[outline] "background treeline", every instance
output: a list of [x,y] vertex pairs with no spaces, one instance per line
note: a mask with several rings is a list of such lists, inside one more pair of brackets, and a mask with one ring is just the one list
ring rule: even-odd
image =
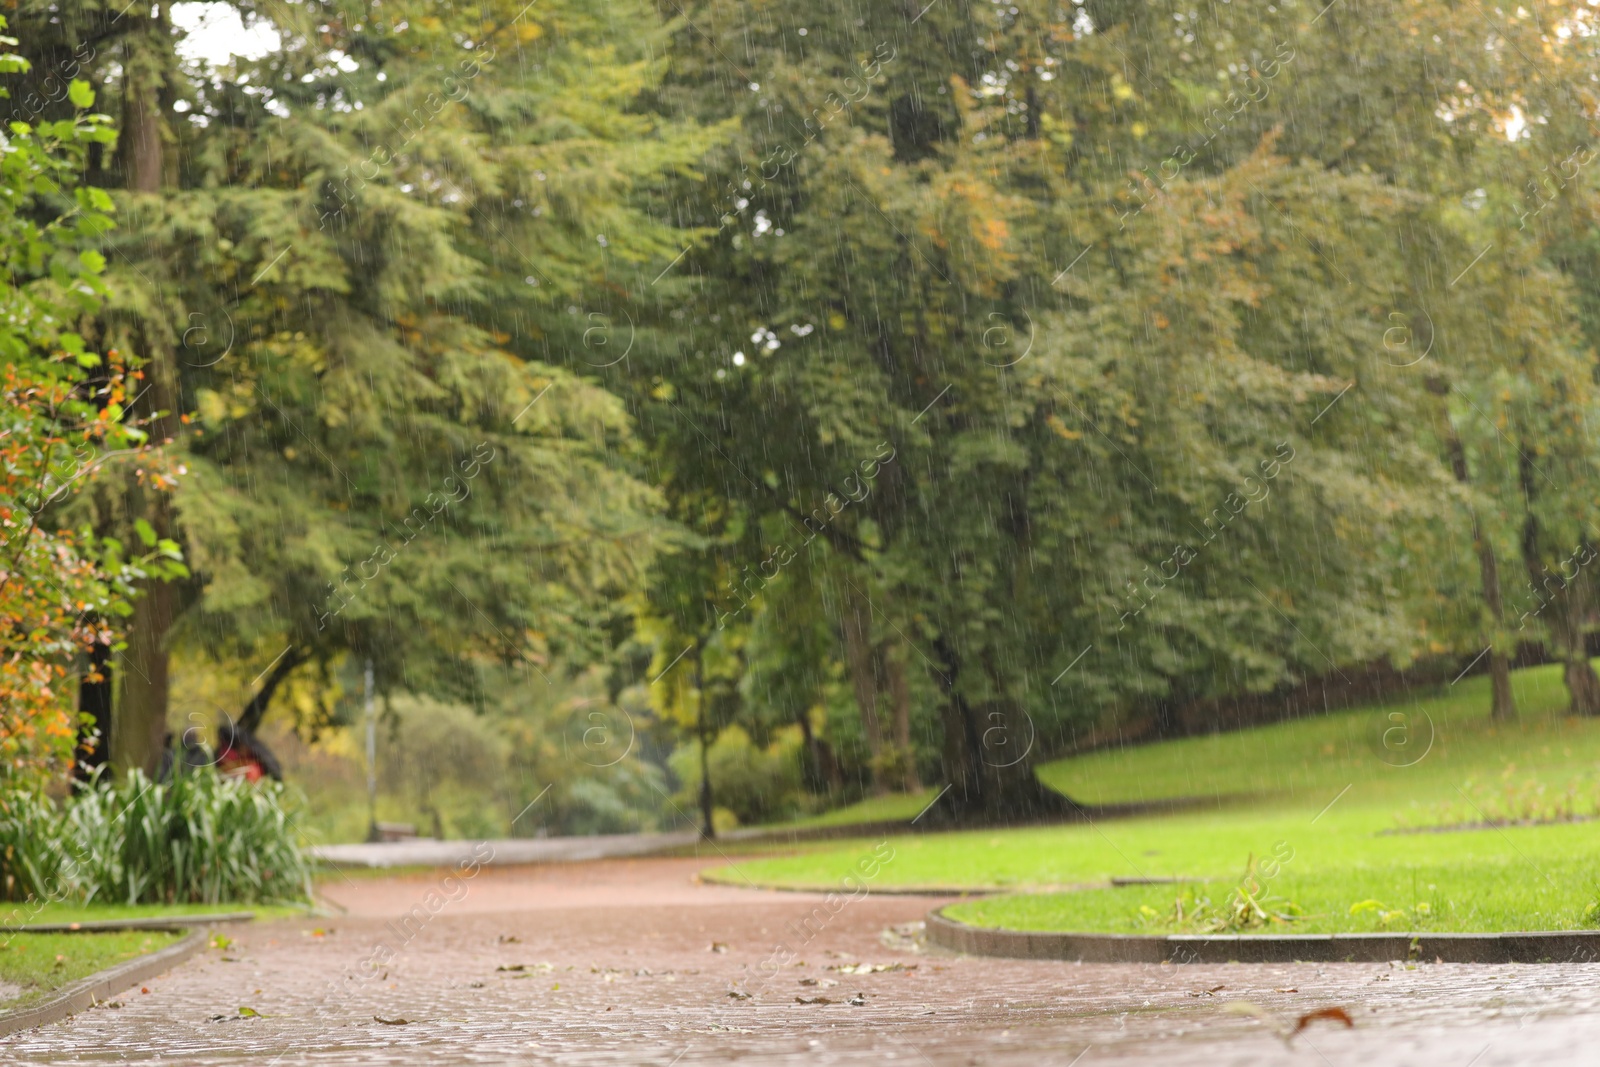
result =
[[1204,708],[1377,671],[1444,677],[1471,663],[1494,674],[1496,715],[1515,715],[1506,671],[1519,656],[1561,661],[1575,714],[1600,714],[1600,680],[1588,663],[1596,532],[1596,21],[1586,4],[1531,3],[1509,14],[1426,0],[1210,5],[1116,0],[902,3],[587,0],[235,4],[281,34],[279,51],[217,69],[183,59],[170,5],[23,0],[11,27],[32,67],[9,77],[8,123],[85,115],[60,87],[81,78],[119,132],[83,148],[82,183],[114,194],[103,306],[78,312],[82,344],[138,364],[125,413],[175,473],[156,482],[135,449],[48,507],[53,526],[181,551],[186,572],[137,575],[124,649],[110,622],[75,662],[116,765],[154,767],[165,733],[193,714],[275,720],[311,739],[358,716],[361,669],[371,662],[387,729],[481,739],[509,816],[554,782],[546,829],[620,829],[728,809],[761,820],[873,791],[949,783],[941,817],[1020,815],[1060,806],[1029,770],[1036,759],[1137,721],[1158,731],[1205,728]]

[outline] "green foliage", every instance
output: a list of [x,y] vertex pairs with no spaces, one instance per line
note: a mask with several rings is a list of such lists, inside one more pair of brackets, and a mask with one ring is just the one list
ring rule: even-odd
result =
[[1268,888],[1257,875],[1256,860],[1251,856],[1242,880],[1232,886],[1221,900],[1214,902],[1206,888],[1180,890],[1174,898],[1171,910],[1165,914],[1158,913],[1145,904],[1139,907],[1140,920],[1164,932],[1171,930],[1203,934],[1231,934],[1261,932],[1291,932],[1292,924],[1305,917],[1304,909],[1292,901],[1282,899]]
[[[69,258],[24,239],[35,278],[68,289],[112,262],[113,300],[90,325],[59,333],[63,366],[93,368],[97,349],[147,353],[155,392],[134,406],[185,469],[169,515],[134,488],[78,503],[101,537],[190,560],[175,637],[219,659],[265,663],[287,644],[325,675],[372,660],[382,693],[417,692],[482,711],[485,673],[507,670],[508,750],[452,710],[458,761],[555,787],[549,825],[624,826],[658,782],[632,755],[607,776],[556,770],[544,732],[593,664],[607,675],[581,714],[639,710],[641,737],[745,738],[756,755],[797,727],[805,788],[834,796],[947,780],[960,804],[1038,792],[1026,759],[1000,773],[982,756],[995,708],[1023,710],[1035,759],[1092,728],[1240,692],[1267,692],[1350,665],[1546,644],[1565,665],[1574,710],[1600,712],[1600,684],[1583,656],[1594,513],[1599,169],[1586,164],[1595,36],[1546,34],[1532,17],[1488,29],[1438,0],[1281,5],[949,0],[917,15],[826,0],[708,0],[674,18],[644,0],[486,0],[467,10],[416,0],[268,6],[283,47],[216,77],[178,64],[169,25],[65,0],[25,11],[31,51],[67,78],[8,60],[26,90],[10,117],[66,138],[65,121],[110,134],[81,108],[161,106],[157,133],[93,157]],[[129,183],[135,144],[164,145],[162,192],[121,195],[125,229],[103,240],[104,184]],[[741,819],[774,815],[748,797],[744,770],[726,767]],[[65,171],[29,188],[65,204]],[[525,782],[495,798],[511,812],[533,797]]]
[[[77,726],[67,677],[75,656],[88,645],[115,640],[115,622],[128,613],[132,583],[142,578],[184,573],[176,544],[147,542],[143,555],[125,555],[120,543],[74,525],[65,504],[118,459],[141,458],[141,476],[161,483],[164,464],[146,448],[146,431],[123,410],[128,398],[128,361],[120,352],[92,352],[82,329],[105,295],[104,257],[95,249],[111,226],[111,200],[81,177],[92,154],[115,138],[106,115],[84,113],[93,101],[83,82],[70,83],[70,108],[58,120],[10,123],[0,162],[0,386],[0,574],[0,782],[12,789],[35,789],[60,772]],[[32,68],[25,57],[0,53],[0,70],[9,86]]]
[[[414,824],[421,834],[467,839],[635,832],[677,822],[664,800],[668,793],[653,721],[635,694],[624,694],[616,704],[609,699],[597,669],[549,686],[526,687],[516,673],[495,669],[481,673],[476,707],[405,693],[380,702],[375,741],[378,772],[377,819]],[[318,841],[361,841],[368,830],[363,728],[359,715],[342,718],[312,751],[292,737],[284,737],[283,755],[286,777],[303,784],[309,803],[307,830]]]
[[[737,137],[661,201],[682,220],[687,255],[639,288],[658,297],[637,374],[615,381],[633,392],[674,514],[707,538],[693,560],[677,556],[658,573],[659,607],[691,634],[726,603],[726,584],[761,564],[882,440],[899,453],[890,475],[775,580],[810,585],[812,609],[771,624],[743,614],[749,664],[804,653],[814,679],[838,664],[849,582],[873,596],[872,642],[892,645],[924,675],[925,731],[944,737],[982,731],[969,710],[992,700],[1021,702],[1047,748],[1097,721],[1239,691],[1264,692],[1347,664],[1481,650],[1545,636],[1554,609],[1522,633],[1488,605],[1473,551],[1475,513],[1498,556],[1545,575],[1592,536],[1594,360],[1574,325],[1594,264],[1592,247],[1565,250],[1578,273],[1563,278],[1546,225],[1589,231],[1595,171],[1568,182],[1537,228],[1518,229],[1508,185],[1582,145],[1593,41],[1544,42],[1527,19],[1510,28],[1528,54],[1553,46],[1567,55],[1557,76],[1512,65],[1449,5],[1221,6],[1198,14],[1181,4],[943,4],[909,24],[898,10],[791,0],[752,21],[733,0],[711,0],[674,39],[675,63],[659,94],[668,110],[739,125]],[[1537,98],[1546,109],[1516,143],[1506,139],[1507,101]],[[729,55],[757,76],[739,93],[715,92]],[[814,620],[832,630],[832,649],[804,651],[794,632]],[[955,780],[977,757],[942,751],[939,771]],[[738,721],[755,725],[770,709],[737,707]],[[1450,463],[1456,441],[1467,455],[1462,476]]]
[[[708,761],[716,805],[735,813],[740,823],[770,822],[794,816],[800,807],[800,740],[798,728],[782,729],[764,749],[755,745],[746,729],[734,724],[721,731],[709,749]],[[701,778],[699,742],[690,740],[673,753],[668,762],[681,787],[674,801],[682,811],[696,811]]]
[[0,818],[4,887],[8,900],[105,900],[129,904],[170,902],[245,903],[307,900],[310,867],[298,844],[284,785],[269,782],[252,784],[202,768],[158,784],[135,771],[109,787],[86,789],[59,809],[35,797],[8,794]]

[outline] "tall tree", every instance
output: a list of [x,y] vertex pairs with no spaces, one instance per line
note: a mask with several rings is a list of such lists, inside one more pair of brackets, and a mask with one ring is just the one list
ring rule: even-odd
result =
[[[626,206],[627,187],[692,155],[699,133],[656,127],[624,109],[654,78],[648,36],[617,46],[609,20],[623,14],[581,0],[530,10],[506,1],[440,11],[436,5],[284,4],[270,9],[285,46],[211,75],[176,62],[170,25],[137,9],[109,22],[91,4],[73,5],[57,31],[59,47],[97,46],[86,66],[120,104],[130,127],[106,173],[127,185],[128,230],[118,243],[117,295],[103,330],[151,352],[150,415],[161,413],[187,472],[166,516],[132,493],[102,498],[100,516],[169,520],[195,561],[195,578],[182,589],[145,589],[117,711],[128,745],[159,736],[166,715],[159,665],[175,639],[259,668],[265,681],[243,713],[259,716],[277,683],[305,662],[331,664],[350,651],[373,659],[384,686],[462,694],[480,657],[517,665],[532,685],[560,659],[578,663],[603,651],[605,622],[661,541],[656,499],[631,458],[629,419],[615,399],[562,365],[585,329],[568,303],[604,279],[607,263],[659,254],[662,227]],[[149,765],[150,751],[127,747],[124,762]]]
[[[71,524],[71,500],[87,486],[135,467],[146,485],[169,482],[163,463],[130,407],[127,354],[114,349],[99,354],[88,347],[86,327],[105,295],[101,246],[111,223],[111,202],[104,192],[80,183],[89,150],[114,138],[106,116],[91,111],[96,99],[89,85],[72,71],[57,74],[59,117],[37,113],[11,123],[0,168],[0,256],[7,268],[0,289],[0,367],[3,371],[4,423],[0,430],[0,526],[5,534],[0,561],[0,778],[8,789],[35,789],[60,773],[76,736],[69,672],[83,654],[107,648],[116,637],[135,584],[183,574],[176,547],[144,523],[137,531],[141,543],[125,545]],[[32,70],[25,56],[0,53],[0,73],[12,78]],[[100,731],[79,754],[90,761],[103,757],[106,723],[99,722]]]

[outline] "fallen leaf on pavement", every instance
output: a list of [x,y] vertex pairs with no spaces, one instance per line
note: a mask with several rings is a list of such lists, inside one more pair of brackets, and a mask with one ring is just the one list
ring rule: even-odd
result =
[[915,970],[918,965],[910,965],[897,962],[889,964],[872,964],[862,963],[833,965],[827,969],[844,974],[859,975],[877,973]]
[[403,1018],[388,1019],[374,1015],[374,1020],[380,1024],[398,1026],[409,1025],[409,1020]]
[[747,1000],[752,999],[752,995],[750,994],[735,990],[729,990],[726,995],[729,998],[737,1000]]
[[1354,1022],[1344,1009],[1338,1007],[1322,1008],[1305,1014],[1299,1017],[1291,1036],[1297,1034],[1308,1027],[1313,1021],[1320,1020],[1343,1023],[1347,1028],[1354,1028]]
[[795,1003],[806,1005],[830,1005],[836,1002],[825,997],[807,998],[796,996]]
[[237,1010],[240,1017],[245,1018],[249,1018],[260,1017],[260,1013],[251,1007],[245,1006],[239,1006]]

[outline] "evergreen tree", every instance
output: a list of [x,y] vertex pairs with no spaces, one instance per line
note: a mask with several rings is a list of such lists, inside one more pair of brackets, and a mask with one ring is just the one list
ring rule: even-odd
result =
[[123,107],[129,130],[103,172],[129,189],[105,336],[147,355],[150,413],[187,470],[169,509],[132,491],[103,495],[96,518],[105,527],[141,517],[182,540],[195,563],[192,583],[146,587],[138,603],[118,714],[123,764],[150,766],[165,721],[165,661],[177,639],[262,668],[264,682],[242,715],[258,719],[277,684],[305,661],[331,668],[347,653],[374,661],[384,686],[458,695],[471,687],[479,661],[514,666],[534,685],[560,661],[578,664],[602,651],[606,622],[663,538],[656,497],[630,464],[630,424],[618,401],[566,367],[561,345],[582,335],[567,304],[603,278],[607,262],[657,254],[659,227],[628,209],[620,191],[691,153],[697,134],[652,128],[622,109],[654,76],[646,45],[618,48],[605,12],[581,0],[528,11],[508,2],[445,10],[434,4],[274,6],[283,49],[219,72],[187,70],[175,61],[171,28],[138,5],[113,21],[87,3],[63,20],[56,49],[95,47],[89,71]]

